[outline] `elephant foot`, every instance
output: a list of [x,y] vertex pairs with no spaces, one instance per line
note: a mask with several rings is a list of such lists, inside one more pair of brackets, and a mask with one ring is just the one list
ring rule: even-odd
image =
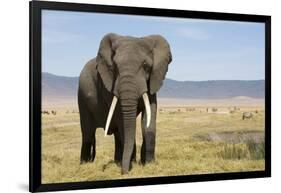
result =
[[[124,168],[124,167],[121,169],[121,173],[122,175],[128,174],[130,170],[132,169],[133,165],[132,165],[132,162],[130,162],[130,164],[129,164],[129,168],[127,169],[126,167]],[[125,168],[126,168],[126,169]]]
[[146,160],[147,163],[150,163],[155,161],[154,156],[149,157],[149,155]]
[[84,159],[80,159],[80,163],[81,165],[84,164],[94,162],[94,158],[93,160],[91,156],[90,158]]
[[80,165],[86,164],[88,161],[86,160],[81,160],[80,158]]
[[120,167],[121,165],[121,160],[114,160],[115,164]]
[[154,156],[146,156],[145,160],[143,157],[141,160],[141,164],[143,165],[151,163],[154,163],[155,161],[155,160]]
[[90,143],[83,143],[81,149],[80,164],[84,164],[88,162],[93,162],[95,157],[95,152],[92,152],[92,144]]
[[94,161],[91,159],[89,160],[84,161],[86,160],[80,160],[80,165],[87,164],[88,163],[92,163]]
[[121,175],[125,175],[129,173],[129,171],[127,170],[122,169],[121,171]]

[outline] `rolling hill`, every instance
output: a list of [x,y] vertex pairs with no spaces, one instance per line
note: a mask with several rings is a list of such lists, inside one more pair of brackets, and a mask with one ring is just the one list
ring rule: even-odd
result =
[[[164,83],[158,94],[159,97],[168,98],[181,98],[204,99],[221,99],[237,97],[241,97],[264,98],[265,84],[265,80],[221,80],[199,81],[178,81],[170,79],[165,79]],[[78,81],[78,77],[72,77],[58,76],[53,74],[47,73],[42,73],[42,96],[45,97],[71,97],[77,95]]]

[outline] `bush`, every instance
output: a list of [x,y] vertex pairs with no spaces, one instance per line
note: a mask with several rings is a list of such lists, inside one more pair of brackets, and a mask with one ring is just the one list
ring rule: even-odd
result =
[[263,141],[259,143],[252,140],[250,140],[245,143],[237,143],[239,144],[231,143],[225,143],[223,146],[221,151],[219,151],[218,155],[224,159],[232,159],[234,160],[239,159],[237,160],[244,159],[251,159],[255,160],[264,159],[265,157],[265,150],[264,141]]
[[256,142],[252,140],[250,140],[246,143],[250,153],[251,159],[259,160],[260,159],[264,159],[265,157],[265,145],[264,141],[263,141],[259,143]]
[[247,144],[240,144],[242,143],[237,144],[233,143],[226,143],[223,147],[221,151],[219,152],[219,156],[223,158],[224,159],[248,159],[250,157],[250,153],[246,145]]

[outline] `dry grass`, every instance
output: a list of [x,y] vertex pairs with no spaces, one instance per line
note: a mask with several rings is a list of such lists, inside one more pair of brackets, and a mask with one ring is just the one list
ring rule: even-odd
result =
[[[133,168],[128,175],[121,175],[120,168],[112,163],[114,152],[114,145],[113,136],[107,137],[103,137],[103,129],[97,129],[97,155],[94,163],[79,165],[79,161],[81,142],[81,136],[79,123],[79,115],[76,113],[71,113],[65,114],[67,110],[72,111],[72,107],[62,107],[57,110],[57,115],[42,115],[42,121],[43,125],[42,132],[42,183],[49,183],[88,181],[127,178],[138,178],[152,176],[166,176],[196,174],[230,172],[247,171],[264,170],[264,160],[262,156],[262,145],[247,144],[247,141],[239,141],[239,143],[235,143],[225,140],[206,140],[197,136],[203,136],[209,134],[230,132],[234,133],[253,132],[264,132],[264,111],[262,105],[243,107],[238,111],[234,113],[228,113],[229,106],[220,107],[217,113],[207,113],[205,104],[194,108],[197,110],[190,112],[185,112],[186,107],[182,108],[178,112],[179,107],[160,107],[166,111],[158,113],[157,123],[156,162],[143,166],[138,163],[140,153],[139,153],[142,140],[140,133],[140,121],[138,121],[137,130],[137,163],[133,163]],[[253,119],[249,120],[242,120],[242,112],[258,110]],[[259,151],[256,158],[254,153]]]

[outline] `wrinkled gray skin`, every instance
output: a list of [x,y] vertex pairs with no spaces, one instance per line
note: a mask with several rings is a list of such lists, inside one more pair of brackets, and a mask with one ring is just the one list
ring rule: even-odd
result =
[[[121,164],[123,174],[127,173],[131,167],[131,161],[135,160],[136,152],[135,138],[136,132],[136,116],[142,112],[142,131],[143,141],[141,149],[141,162],[144,164],[154,160],[156,127],[156,117],[157,107],[156,92],[160,89],[168,69],[168,65],[171,61],[170,47],[166,40],[160,35],[153,35],[141,38],[122,36],[110,33],[106,35],[101,41],[97,57],[89,61],[85,66],[80,74],[78,96],[78,100],[80,115],[80,119],[82,134],[81,163],[94,161],[96,152],[96,141],[95,136],[96,128],[100,127],[104,128],[113,96],[118,97],[118,102],[111,121],[108,133],[109,135],[114,134],[115,144],[115,153],[114,158],[115,162]],[[148,94],[151,108],[151,120],[149,128],[146,128],[146,113],[142,97],[145,92]]]

